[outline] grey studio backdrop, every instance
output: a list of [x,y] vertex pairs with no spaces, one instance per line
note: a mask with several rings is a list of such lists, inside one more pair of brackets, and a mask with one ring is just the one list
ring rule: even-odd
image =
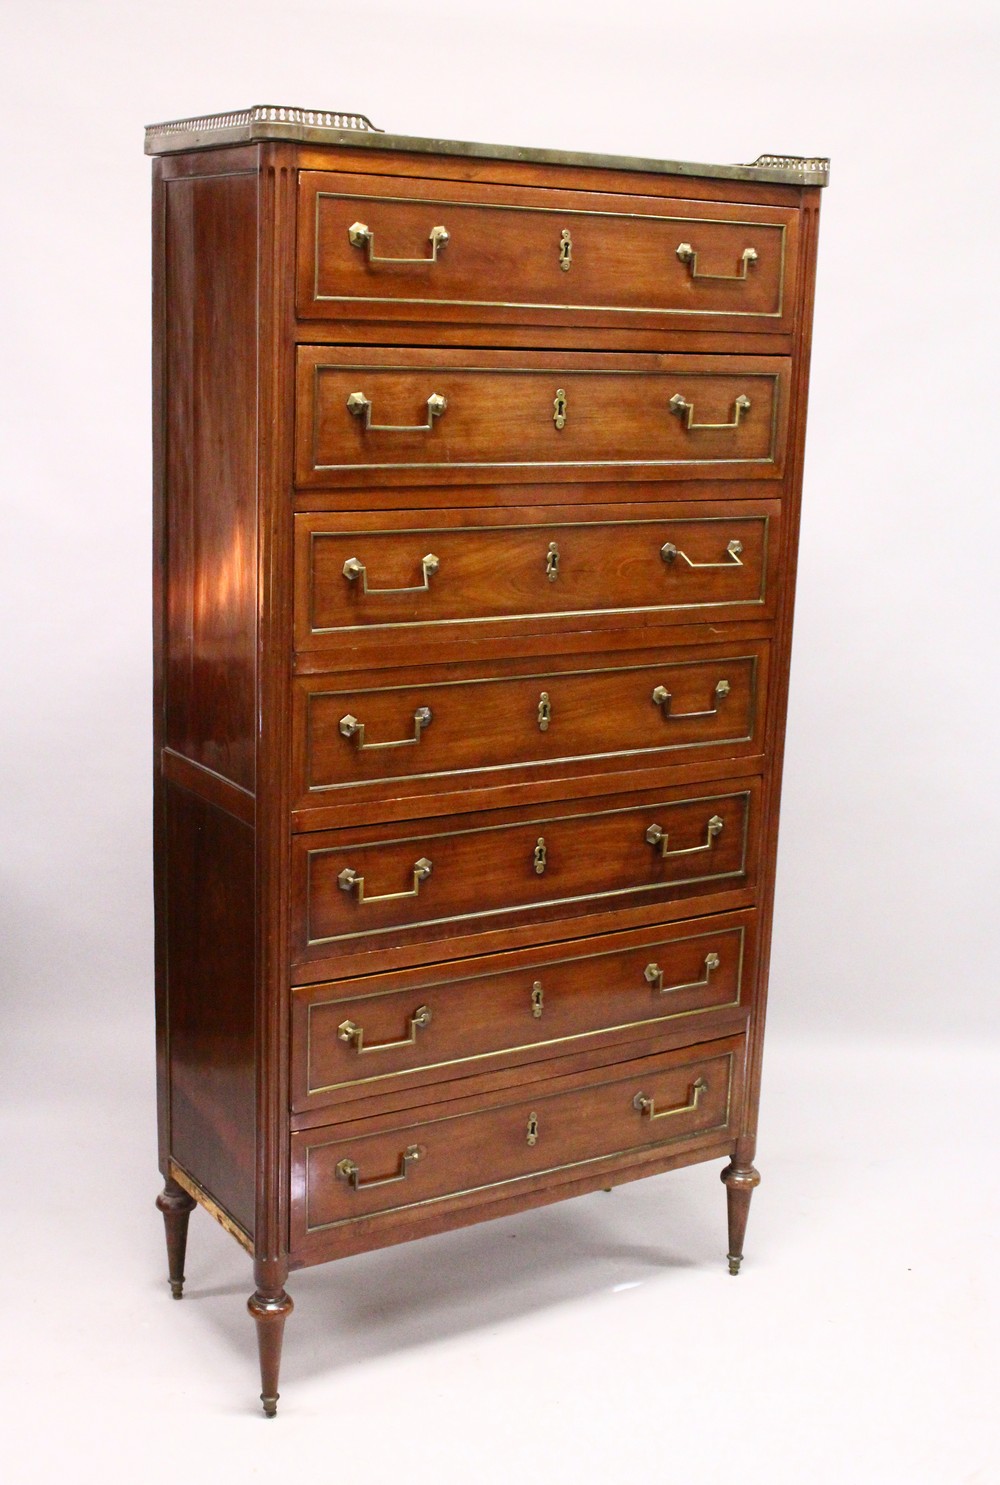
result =
[[[176,0],[168,7],[127,0],[2,0],[0,43],[5,128],[0,457],[4,511],[0,566],[5,702],[1,712],[0,1105],[17,1138],[4,1144],[19,1217],[1,1239],[20,1244],[6,1271],[15,1284],[41,1228],[52,1262],[34,1275],[36,1309],[81,1213],[104,1202],[155,1272],[128,1317],[142,1327],[161,1276],[153,1135],[150,688],[149,162],[142,155],[143,123],[260,102],[361,110],[393,132],[695,160],[750,160],[763,150],[830,154],[833,180],[824,197],[772,971],[768,1057],[802,1046],[869,1058],[874,1112],[882,1069],[908,1046],[927,1056],[926,1098],[953,1112],[964,1095],[939,1070],[996,1045],[998,627],[997,206],[996,202],[998,15],[994,4],[916,0],[604,5],[314,0]],[[801,1115],[775,1100],[765,1061],[761,1168],[769,1180],[768,1132]],[[887,1142],[902,1154],[908,1127],[886,1091]],[[232,1407],[253,1379],[233,1362]],[[69,1363],[54,1384],[69,1394],[76,1374]]]

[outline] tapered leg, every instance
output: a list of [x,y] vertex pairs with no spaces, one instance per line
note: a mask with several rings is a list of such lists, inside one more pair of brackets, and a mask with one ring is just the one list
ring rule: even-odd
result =
[[274,1294],[268,1294],[258,1289],[247,1302],[248,1309],[256,1324],[262,1388],[261,1399],[265,1416],[275,1417],[279,1397],[278,1384],[284,1323],[295,1306],[283,1288]]
[[754,1189],[760,1182],[760,1173],[751,1165],[739,1166],[731,1162],[720,1174],[727,1189],[729,1252],[728,1253],[729,1271],[731,1275],[738,1275],[743,1256],[743,1247],[751,1198]]
[[184,1268],[189,1216],[196,1203],[172,1178],[167,1177],[163,1192],[156,1198],[156,1205],[163,1215],[165,1227],[170,1288],[174,1299],[181,1300],[184,1281]]

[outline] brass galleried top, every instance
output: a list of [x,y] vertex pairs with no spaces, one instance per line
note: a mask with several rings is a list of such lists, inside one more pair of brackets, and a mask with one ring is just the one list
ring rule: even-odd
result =
[[149,125],[145,132],[145,153],[155,155],[265,141],[283,141],[522,161],[532,163],[619,169],[681,176],[706,177],[807,186],[826,186],[830,174],[828,158],[765,154],[750,164],[708,164],[404,136],[378,130],[365,115],[259,104],[247,109]]

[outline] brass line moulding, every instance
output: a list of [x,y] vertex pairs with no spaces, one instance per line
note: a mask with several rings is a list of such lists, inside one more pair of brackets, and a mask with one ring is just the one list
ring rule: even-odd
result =
[[[250,108],[148,125],[145,131],[145,152],[150,156],[264,141],[285,141],[323,145],[333,145],[544,164],[625,170],[689,177],[705,177],[804,186],[827,186],[830,162],[827,157],[764,154],[747,164],[709,164],[450,140],[393,134],[379,129],[363,114],[304,109],[295,106],[255,105]],[[560,265],[568,271],[571,259],[565,250]]]

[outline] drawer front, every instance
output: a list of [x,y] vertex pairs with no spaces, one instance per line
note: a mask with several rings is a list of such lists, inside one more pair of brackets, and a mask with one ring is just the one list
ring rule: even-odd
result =
[[733,1038],[645,1058],[538,1086],[526,1099],[473,1112],[444,1115],[430,1108],[423,1117],[355,1133],[322,1128],[292,1135],[292,1190],[300,1196],[293,1204],[293,1251],[324,1230],[366,1216],[487,1191],[492,1187],[646,1149],[660,1148],[730,1130],[737,1108],[743,1040]]
[[297,961],[326,956],[332,946],[365,937],[367,949],[388,942],[394,949],[416,937],[425,940],[513,921],[529,922],[539,917],[564,917],[604,908],[647,903],[747,882],[757,834],[755,779],[730,788],[724,784],[663,791],[651,800],[622,796],[538,808],[527,820],[519,811],[501,810],[452,817],[439,821],[313,833],[293,838],[293,891],[297,909],[292,953]]
[[398,318],[466,323],[529,323],[655,327],[790,333],[799,213],[793,209],[464,184],[423,182],[412,184],[321,172],[299,174],[298,313],[303,318]]
[[782,471],[790,362],[783,358],[724,356],[601,355],[553,353],[304,346],[298,348],[297,417],[297,482],[303,486],[412,482],[590,477],[777,477]]
[[297,809],[304,810],[334,803],[344,790],[361,790],[363,798],[397,797],[404,782],[425,791],[444,784],[511,782],[551,774],[578,760],[607,760],[619,770],[760,751],[766,703],[766,642],[683,651],[680,659],[668,650],[621,659],[597,655],[569,670],[565,662],[526,660],[483,666],[436,667],[414,682],[406,672],[386,672],[372,686],[370,674],[333,683],[312,675],[295,681],[293,763]]
[[568,954],[565,946],[505,956],[489,970],[442,980],[441,975],[455,974],[459,966],[432,968],[295,989],[292,999],[292,1102],[296,1112],[406,1088],[449,1076],[465,1078],[497,1068],[502,1062],[547,1059],[585,1045],[617,1043],[701,1020],[708,1014],[747,1005],[754,959],[755,914],[751,912],[615,937],[614,947],[592,948],[592,941]]
[[705,614],[714,620],[772,618],[776,594],[778,501],[732,501],[713,506],[711,515],[696,505],[623,507],[616,519],[605,506],[586,519],[576,519],[563,507],[530,522],[517,507],[485,513],[458,511],[373,515],[340,524],[335,517],[313,514],[296,515],[296,642],[299,650],[337,649],[344,630],[489,621],[541,620],[608,614],[652,615],[659,621],[683,623]]

